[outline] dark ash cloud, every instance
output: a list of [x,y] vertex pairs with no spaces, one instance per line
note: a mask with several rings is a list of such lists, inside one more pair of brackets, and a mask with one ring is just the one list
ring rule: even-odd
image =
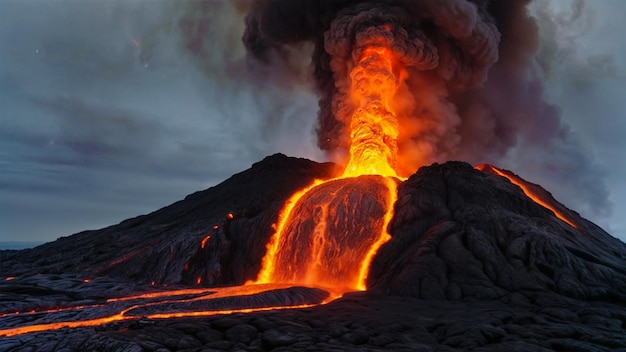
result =
[[[400,174],[408,175],[421,165],[455,159],[476,163],[489,162],[519,168],[522,175],[526,169],[528,175],[549,175],[576,189],[576,197],[564,197],[581,204],[585,215],[606,216],[611,210],[604,173],[586,147],[563,120],[558,108],[547,101],[541,67],[547,64],[538,59],[541,42],[538,21],[528,13],[529,0],[495,1],[479,0],[411,1],[330,1],[316,0],[295,2],[280,0],[253,1],[246,15],[246,28],[243,39],[250,56],[274,69],[278,73],[283,71],[277,63],[287,61],[294,50],[306,43],[314,45],[310,61],[313,66],[314,87],[320,96],[317,129],[319,147],[328,152],[329,157],[344,155],[349,145],[346,128],[355,109],[348,96],[349,73],[364,46],[373,44],[391,48],[407,70],[397,94],[402,103],[397,114],[401,128],[398,140]],[[573,17],[577,17],[584,7],[576,2]]]

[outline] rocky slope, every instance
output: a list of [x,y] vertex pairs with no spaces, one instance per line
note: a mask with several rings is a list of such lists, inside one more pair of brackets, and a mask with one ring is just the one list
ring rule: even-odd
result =
[[556,201],[545,190],[540,189],[542,196],[568,215],[577,229],[556,218],[552,212],[528,198],[519,188],[500,176],[479,171],[463,163],[450,162],[445,164],[422,168],[399,187],[394,217],[390,226],[392,240],[381,249],[372,267],[369,286],[391,294],[433,299],[446,299],[455,300],[469,298],[483,299],[534,300],[538,294],[555,294],[577,299],[626,303],[626,245]]
[[[0,338],[0,351],[115,350],[141,351],[172,350],[424,350],[540,351],[551,350],[588,351],[626,350],[626,245],[557,202],[538,185],[529,185],[572,220],[573,226],[558,219],[553,212],[529,199],[519,187],[493,172],[476,170],[466,163],[451,162],[425,167],[399,185],[395,213],[388,230],[393,238],[380,249],[370,268],[367,293],[351,294],[330,304],[312,308],[216,317],[166,319],[136,319],[97,326],[20,335]],[[3,313],[73,305],[102,305],[107,298],[164,288],[239,284],[255,277],[282,203],[296,190],[318,178],[325,179],[335,174],[335,165],[273,155],[220,184],[150,214],[131,219],[105,229],[80,233],[25,251],[0,251],[0,273],[7,278],[0,282],[0,329],[53,319],[46,314],[19,315]],[[320,300],[323,292],[290,290],[286,296],[280,292],[270,295],[272,300]],[[170,309],[185,309],[178,303]],[[72,311],[60,313],[72,317]]]

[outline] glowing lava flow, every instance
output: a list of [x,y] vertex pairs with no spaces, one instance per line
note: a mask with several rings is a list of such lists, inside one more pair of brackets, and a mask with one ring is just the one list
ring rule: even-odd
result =
[[385,231],[392,216],[392,209],[396,194],[396,179],[373,175],[354,178],[341,178],[323,182],[295,195],[287,204],[281,215],[279,224],[269,244],[258,279],[256,283],[289,283],[308,286],[319,286],[336,293],[366,289],[366,280],[370,264],[376,252],[391,236]]
[[517,176],[511,173],[504,170],[501,170],[491,165],[485,164],[475,166],[476,169],[484,172],[487,171],[491,171],[496,174],[503,177],[507,178],[512,184],[516,185],[522,189],[522,190],[531,200],[547,209],[552,211],[557,218],[574,228],[577,229],[578,227],[574,222],[570,220],[562,213],[553,206],[540,197],[540,196],[531,190],[527,183]]
[[285,227],[286,223],[290,217],[294,207],[302,196],[312,189],[324,182],[320,180],[316,180],[313,184],[293,194],[286,202],[279,216],[278,225],[273,225],[275,229],[275,234],[270,239],[270,241],[267,246],[267,252],[264,257],[262,263],[262,267],[255,282],[250,282],[250,284],[254,283],[263,284],[273,282],[273,275],[276,270],[276,257],[280,248],[281,236]]
[[395,170],[399,125],[391,106],[399,81],[394,74],[394,56],[389,49],[380,45],[373,45],[358,49],[358,57],[350,74],[351,81],[350,94],[356,106],[350,122],[350,142],[349,159],[342,175],[335,179],[317,182],[292,196],[282,210],[276,230],[269,243],[256,283],[269,283],[286,282],[305,285],[318,284],[340,293],[352,290],[365,290],[370,264],[379,248],[392,237],[387,232],[387,227],[393,215],[393,205],[396,200],[397,174]]
[[[158,319],[220,315],[238,313],[245,313],[261,311],[304,308],[314,306],[318,304],[306,304],[275,306],[263,306],[251,308],[198,310],[157,313],[134,313],[133,311],[152,306],[176,303],[181,303],[213,300],[225,297],[244,296],[250,296],[274,290],[285,289],[292,285],[255,285],[219,288],[195,289],[187,289],[157,292],[132,296],[108,299],[106,304],[68,307],[57,309],[50,309],[39,311],[9,313],[3,314],[0,318],[11,317],[17,315],[28,315],[34,318],[42,314],[46,314],[46,320],[50,320],[49,315],[59,312],[76,311],[77,313],[89,309],[96,309],[102,315],[106,314],[107,310],[118,310],[115,313],[95,318],[79,320],[51,322],[14,327],[0,330],[0,336],[8,337],[37,332],[57,330],[64,328],[72,328],[98,326],[114,322],[144,319]],[[324,304],[338,298],[331,294],[319,304]],[[125,308],[116,308],[118,304],[123,304],[128,301]],[[149,298],[150,302],[140,302]],[[181,298],[174,298],[178,296],[184,296]],[[111,304],[115,305],[107,309]]]

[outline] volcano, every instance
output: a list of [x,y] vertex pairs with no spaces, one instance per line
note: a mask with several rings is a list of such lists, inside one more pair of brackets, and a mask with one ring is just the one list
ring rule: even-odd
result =
[[[189,195],[185,199],[147,215],[140,216],[100,230],[82,232],[29,250],[0,252],[0,336],[0,351],[42,350],[267,350],[281,348],[285,350],[429,350],[534,351],[557,350],[599,351],[626,348],[626,245],[555,200],[548,191],[508,171],[488,165],[473,166],[458,161],[424,167],[404,181],[377,175],[334,179],[339,166],[275,154],[212,188]],[[273,274],[262,278],[273,245],[276,253]],[[300,191],[314,187],[292,206],[290,215],[282,208]]]

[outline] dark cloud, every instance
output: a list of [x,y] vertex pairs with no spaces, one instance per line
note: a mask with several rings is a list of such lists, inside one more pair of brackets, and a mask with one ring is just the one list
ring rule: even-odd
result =
[[448,101],[450,89],[464,91],[484,82],[488,68],[498,60],[497,46],[500,38],[492,19],[486,12],[485,4],[478,5],[465,1],[395,1],[301,1],[296,3],[287,1],[255,1],[246,17],[246,28],[243,39],[250,53],[263,62],[268,62],[273,52],[282,57],[288,48],[294,48],[307,41],[315,45],[312,57],[316,87],[320,94],[318,121],[318,146],[331,152],[348,148],[346,125],[355,108],[348,98],[349,68],[353,67],[361,49],[368,45],[383,45],[391,49],[410,74],[400,90],[409,101],[398,114],[401,125],[406,125],[399,138],[401,163],[408,168],[402,173],[409,173],[419,165],[433,161],[456,145],[437,145],[433,139],[453,141],[458,136],[441,136],[454,130],[459,120]]
[[[257,105],[271,106],[269,97],[257,97],[249,90],[235,88],[242,82],[204,76],[181,41],[177,19],[187,10],[189,3],[163,1],[132,3],[117,1],[102,3],[63,1],[54,3],[6,2],[0,6],[0,162],[3,171],[0,175],[0,237],[4,239],[52,240],[59,236],[86,229],[104,226],[154,210],[225,179],[249,166],[271,152],[278,152],[280,144],[294,144],[293,150],[305,153],[302,135],[287,138],[274,138],[271,130],[264,130],[256,117],[260,110]],[[225,35],[216,44],[229,46],[243,54],[238,32],[230,37]],[[216,58],[212,72],[227,72],[223,58]],[[296,128],[277,119],[276,134]],[[244,23],[234,12],[222,23]],[[291,114],[298,114],[291,105],[284,109]],[[302,93],[298,99],[306,101],[306,94]],[[218,57],[222,50],[213,50]]]
[[[530,10],[537,19],[540,30],[538,60],[541,76],[547,88],[547,99],[559,106],[562,118],[572,128],[566,132],[567,140],[560,148],[568,148],[567,152],[559,152],[570,157],[558,160],[545,153],[543,158],[558,161],[563,167],[562,175],[543,176],[535,171],[536,179],[550,185],[554,193],[573,207],[619,236],[626,234],[623,206],[619,206],[626,194],[623,184],[623,175],[626,170],[623,163],[617,162],[626,146],[623,137],[626,126],[623,117],[625,106],[622,98],[626,81],[626,51],[616,45],[616,35],[622,18],[619,14],[626,10],[626,3],[575,0],[561,3],[535,2]],[[612,210],[612,203],[618,206]],[[598,179],[607,181],[601,183]]]
[[[134,112],[116,108],[110,105],[88,104],[81,100],[62,97],[57,97],[53,99],[39,98],[33,98],[33,106],[37,107],[42,109],[55,120],[56,129],[50,142],[51,147],[55,148],[62,157],[67,157],[67,162],[75,162],[85,166],[96,166],[121,167],[135,164],[144,157],[150,155],[153,150],[158,150],[160,144],[172,139],[176,139],[181,132],[165,126],[160,121],[153,121]],[[41,160],[45,162],[60,162],[58,161]]]
[[[585,216],[607,217],[612,208],[605,180],[606,172],[595,159],[593,154],[562,118],[559,108],[548,101],[544,86],[547,72],[568,56],[558,50],[548,51],[543,43],[555,33],[554,28],[575,24],[583,33],[589,24],[579,25],[586,9],[582,1],[573,2],[571,14],[547,20],[539,14],[539,21],[548,22],[552,29],[540,35],[538,20],[529,14],[529,0],[499,1],[446,0],[442,1],[301,1],[296,3],[279,0],[254,1],[246,18],[247,27],[243,39],[251,55],[263,62],[273,64],[270,53],[283,57],[285,50],[309,41],[315,45],[312,57],[316,87],[320,94],[318,128],[318,144],[323,150],[347,149],[346,127],[355,109],[348,98],[349,74],[361,49],[367,45],[383,46],[391,49],[403,64],[408,74],[397,94],[405,101],[397,113],[401,129],[398,141],[400,173],[411,174],[418,166],[436,161],[459,159],[475,163],[490,162],[511,167],[535,180],[543,180],[548,185],[553,185],[563,201],[572,201]],[[610,57],[594,56],[589,64],[608,73],[616,67]],[[565,189],[576,190],[575,195],[567,196]]]

